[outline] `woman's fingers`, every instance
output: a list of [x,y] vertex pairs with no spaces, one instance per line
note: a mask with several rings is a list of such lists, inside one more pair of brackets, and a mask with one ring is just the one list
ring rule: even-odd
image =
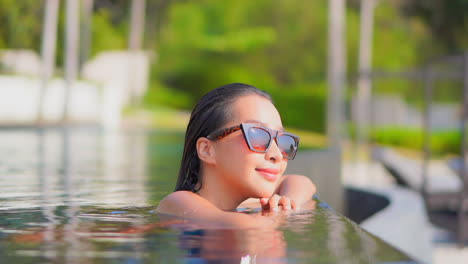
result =
[[300,208],[297,204],[295,200],[290,200],[291,202],[291,209],[294,210],[299,210]]
[[284,211],[285,210],[291,210],[291,201],[288,197],[282,196],[279,200],[279,205],[281,205]]
[[280,196],[276,194],[275,194],[269,198],[262,198],[260,199],[260,203],[262,207],[262,210],[267,211],[279,211],[280,209],[285,210],[295,210],[299,209],[299,207],[295,201],[285,196]]
[[269,209],[273,211],[278,211],[279,209],[278,204],[279,206],[279,201],[281,197],[282,196],[280,196],[276,194],[274,194],[271,198],[270,196],[269,203]]
[[261,206],[263,211],[265,211],[269,210],[269,198],[261,198],[260,201]]

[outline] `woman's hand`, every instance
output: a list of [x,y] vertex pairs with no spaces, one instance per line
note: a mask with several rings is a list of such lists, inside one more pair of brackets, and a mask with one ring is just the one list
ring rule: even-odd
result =
[[275,193],[282,197],[286,197],[296,202],[297,206],[302,208],[305,203],[309,202],[316,191],[316,188],[312,181],[307,177],[302,175],[284,175]]
[[295,210],[299,209],[299,207],[297,203],[293,200],[288,197],[284,196],[281,196],[277,194],[275,194],[269,198],[262,198],[260,199],[260,203],[262,207],[262,211],[275,211],[286,210],[284,211],[291,210]]

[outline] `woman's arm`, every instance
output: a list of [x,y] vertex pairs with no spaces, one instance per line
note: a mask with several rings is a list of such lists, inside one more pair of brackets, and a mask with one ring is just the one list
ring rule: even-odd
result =
[[308,177],[301,175],[284,175],[282,180],[279,185],[275,193],[281,196],[285,196],[294,201],[299,205],[301,205],[310,200],[316,191],[316,187],[313,183]]
[[234,212],[227,212],[221,210],[204,198],[194,193],[187,191],[178,191],[170,194],[163,199],[156,210],[159,213],[167,214],[188,219],[196,223],[209,227],[218,226],[216,227],[241,228],[273,228],[277,226],[281,220],[279,217],[267,217],[257,214],[250,215]]

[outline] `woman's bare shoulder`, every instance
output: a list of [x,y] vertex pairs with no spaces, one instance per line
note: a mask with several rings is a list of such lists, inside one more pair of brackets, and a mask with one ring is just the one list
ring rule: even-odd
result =
[[205,199],[197,194],[189,191],[177,191],[168,195],[164,198],[160,202],[156,210],[158,213],[162,213],[180,216],[185,216],[190,215],[197,211],[201,208],[210,208],[214,206]]

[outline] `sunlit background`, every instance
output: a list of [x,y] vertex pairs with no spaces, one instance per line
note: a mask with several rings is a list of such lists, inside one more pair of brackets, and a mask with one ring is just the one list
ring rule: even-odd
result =
[[[420,261],[439,263],[457,263],[467,259],[468,223],[464,214],[468,200],[465,158],[465,132],[468,104],[468,0],[337,0],[321,1],[299,0],[172,0],[0,0],[0,175],[0,210],[44,207],[46,218],[55,218],[50,206],[70,205],[70,200],[80,205],[107,206],[152,206],[173,189],[178,168],[183,134],[192,108],[200,97],[211,89],[232,82],[248,83],[271,93],[287,129],[301,136],[300,153],[295,161],[290,162],[289,172],[309,175],[317,185],[319,197],[366,229]],[[370,197],[359,198],[361,194],[379,195],[387,201],[384,205]],[[396,224],[403,232],[388,232]],[[158,192],[144,191],[154,187]]]

